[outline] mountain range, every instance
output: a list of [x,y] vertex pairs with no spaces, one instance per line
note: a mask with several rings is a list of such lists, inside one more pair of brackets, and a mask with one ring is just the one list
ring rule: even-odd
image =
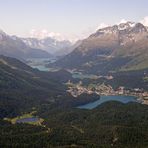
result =
[[10,36],[0,30],[0,54],[24,60],[28,58],[48,58],[52,56],[60,56],[62,57],[51,66],[57,66],[63,68],[76,69],[90,73],[107,73],[121,71],[133,70],[148,69],[148,51],[147,53],[148,47],[148,27],[147,27],[140,23],[126,22],[127,23],[122,23],[118,25],[109,26],[98,30],[87,38],[83,40],[79,41],[74,44],[68,41],[59,41],[50,37],[44,39],[28,38],[20,38],[16,36]]
[[[38,44],[41,40],[29,38],[30,39],[24,39],[14,36],[10,36],[1,31],[0,34],[0,55],[0,70],[0,147],[18,147],[73,148],[99,148],[148,148],[148,109],[147,105],[139,103],[140,99],[134,100],[138,102],[123,103],[115,101],[104,102],[95,108],[90,110],[79,108],[79,106],[89,103],[91,105],[100,100],[100,96],[96,94],[90,94],[95,86],[99,85],[108,86],[116,90],[119,88],[128,88],[129,95],[134,94],[129,91],[137,90],[135,95],[139,98],[138,92],[142,92],[141,98],[143,94],[147,95],[148,85],[148,31],[147,27],[139,23],[128,22],[126,23],[112,26],[100,29],[95,33],[89,36],[88,38],[78,42],[69,48],[75,49],[67,55],[62,57],[52,65],[60,67],[79,70],[90,73],[103,73],[116,72],[111,75],[98,76],[97,79],[82,79],[72,78],[73,74],[63,69],[54,72],[46,71],[40,71],[27,65],[18,59],[23,59],[35,57],[41,58],[52,56],[46,51],[54,41],[49,44],[50,38],[47,39],[47,44],[43,43],[47,49],[43,48]],[[72,91],[76,94],[78,90],[81,92],[86,91],[77,97],[72,96],[68,91],[68,87],[72,87],[78,84],[80,84]],[[90,90],[88,91],[82,87],[84,85],[89,86]],[[18,122],[21,120],[32,119],[25,122]],[[102,87],[100,92],[105,92],[105,88]],[[35,119],[39,121],[30,122]],[[112,77],[108,79],[104,76]]]
[[124,23],[122,23],[118,25],[111,26],[103,28],[98,30],[87,38],[81,41],[83,42],[69,54],[55,63],[54,66],[59,66],[65,68],[76,68],[76,69],[91,73],[105,73],[117,71],[133,70],[144,69],[148,68],[148,27],[147,27],[140,23],[128,22]]
[[48,58],[54,55],[55,56],[62,56],[67,54],[71,52],[75,46],[70,42],[68,41],[59,41],[55,39],[53,39],[49,37],[44,39],[30,38],[22,38],[15,36],[11,36],[7,34],[1,30],[0,33],[0,55],[6,55],[4,56],[14,57],[19,59],[24,60],[28,58]]
[[32,38],[22,38],[22,40],[25,44],[31,48],[40,49],[41,49],[48,52],[49,53],[56,56],[62,56],[67,54],[71,52],[74,49],[72,48],[73,44],[69,41],[67,40],[59,41],[55,39],[50,37],[47,37],[42,39]]
[[52,56],[49,53],[40,49],[31,48],[24,43],[19,37],[14,36],[10,36],[4,32],[2,31],[0,31],[0,54],[3,55],[4,55],[17,58],[23,60],[21,59],[25,60],[27,58],[42,58],[40,57],[44,58],[47,57],[45,58]]

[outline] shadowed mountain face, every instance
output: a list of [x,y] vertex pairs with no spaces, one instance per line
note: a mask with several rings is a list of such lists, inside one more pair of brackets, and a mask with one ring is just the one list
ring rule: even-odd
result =
[[148,29],[144,25],[139,23],[127,22],[128,23],[124,23],[100,29],[95,33],[89,36],[87,39],[83,40],[81,44],[71,53],[55,63],[55,65],[60,66],[67,68],[76,68],[84,70],[88,72],[102,73],[106,72],[123,70],[128,70],[143,69],[148,67]]
[[2,30],[0,33],[0,55],[4,55],[17,58],[23,60],[21,59],[32,58],[47,58],[51,56],[50,54],[45,51],[44,51],[40,49],[36,49],[28,47],[21,39],[15,36],[10,36],[5,33]]
[[62,70],[55,72],[42,72],[36,69],[33,69],[22,62],[16,59],[4,56],[0,56],[0,118],[3,118],[9,116],[15,116],[22,113],[22,112],[26,112],[32,110],[32,108],[37,108],[45,104],[50,106],[50,108],[48,109],[57,108],[73,107],[75,106],[96,100],[100,96],[96,95],[81,95],[76,99],[68,93],[67,92],[67,87],[65,84],[69,79],[73,79],[70,73],[64,70]]
[[10,116],[14,116],[22,111],[31,109],[31,108],[45,103],[48,104],[53,101],[57,99],[57,95],[64,94],[65,92],[65,87],[56,77],[54,73],[41,72],[35,69],[33,69],[25,64],[16,59],[3,56],[0,56],[0,114],[0,118],[8,115]]

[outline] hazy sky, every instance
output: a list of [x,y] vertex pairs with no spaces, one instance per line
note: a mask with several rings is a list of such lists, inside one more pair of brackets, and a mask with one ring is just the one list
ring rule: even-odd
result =
[[141,20],[148,15],[148,0],[0,0],[0,28],[9,34],[15,34],[19,36],[29,36],[31,30],[44,30],[43,33],[47,31],[61,34],[65,36],[73,38],[78,36],[80,37],[92,31],[98,26],[103,23],[108,24],[113,24],[118,22],[122,19],[124,19],[137,22]]

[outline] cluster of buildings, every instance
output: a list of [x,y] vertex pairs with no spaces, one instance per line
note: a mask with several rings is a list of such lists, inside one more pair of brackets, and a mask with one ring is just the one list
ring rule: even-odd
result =
[[95,92],[91,90],[89,90],[83,86],[82,87],[82,83],[81,80],[78,84],[74,84],[69,81],[67,84],[69,89],[66,91],[68,92],[74,97],[78,97],[80,95],[84,93],[89,94],[91,94]]
[[77,97],[82,94],[84,93],[88,94],[92,94],[95,93],[99,95],[108,95],[114,92],[113,91],[113,90],[111,86],[109,84],[108,86],[103,83],[104,84],[98,85],[92,85],[92,84],[87,87],[83,86],[81,80],[78,84],[74,84],[69,81],[67,84],[69,89],[66,91],[69,92],[72,96]]
[[68,85],[68,89],[67,92],[69,92],[73,97],[77,97],[82,94],[84,93],[88,94],[92,94],[95,93],[99,95],[122,95],[135,96],[139,99],[145,104],[148,104],[148,92],[143,90],[144,89],[136,88],[132,89],[128,89],[122,86],[121,86],[115,90],[113,89],[111,85],[107,85],[103,83],[101,84],[91,84],[88,86],[83,86],[81,80],[78,84],[74,84],[69,81],[67,84]]

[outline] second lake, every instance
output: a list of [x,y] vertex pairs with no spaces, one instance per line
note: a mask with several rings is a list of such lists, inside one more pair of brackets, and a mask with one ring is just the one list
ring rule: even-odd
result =
[[100,96],[100,99],[96,101],[83,105],[77,107],[77,108],[84,109],[93,109],[100,105],[100,104],[111,101],[118,101],[122,103],[136,102],[140,103],[140,101],[138,101],[136,97],[132,96]]

